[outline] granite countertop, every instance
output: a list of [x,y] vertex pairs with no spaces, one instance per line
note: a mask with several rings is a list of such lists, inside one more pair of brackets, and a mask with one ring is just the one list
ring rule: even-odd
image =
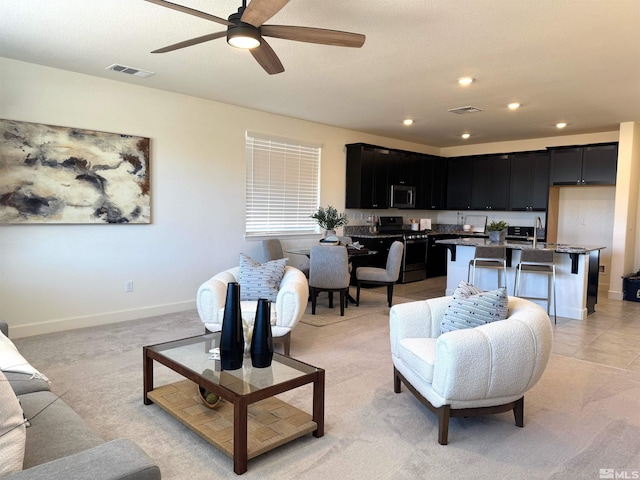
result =
[[[469,237],[465,238],[458,238],[437,240],[436,243],[442,244],[466,246],[503,246],[509,249],[518,250],[533,249],[532,241],[516,240],[507,240],[503,242],[495,243],[491,243],[487,238],[474,238]],[[572,245],[560,243],[554,243],[538,242],[537,249],[549,250],[553,250],[558,253],[581,254],[585,254],[594,251],[606,248],[605,246],[581,245]]]
[[398,233],[394,234],[388,233],[372,233],[366,232],[368,233],[364,233],[346,234],[354,239],[354,237],[361,238],[373,239],[382,238],[396,238],[400,239],[403,238],[403,235]]
[[[437,231],[431,230],[417,231],[407,230],[406,233],[411,234],[425,234],[431,237],[435,237],[457,235],[472,238],[484,239],[488,238],[488,233],[469,232],[457,231]],[[347,234],[347,236],[354,237],[371,239],[382,238],[402,238],[404,234],[396,233],[373,233],[366,231],[368,232],[362,232]],[[527,236],[508,236],[507,239],[518,240],[526,240]]]

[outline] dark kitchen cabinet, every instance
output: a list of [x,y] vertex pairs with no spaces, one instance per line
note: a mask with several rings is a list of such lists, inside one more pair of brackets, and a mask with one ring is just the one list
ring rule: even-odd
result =
[[420,164],[418,160],[418,155],[410,152],[395,151],[391,150],[389,154],[389,171],[388,180],[389,185],[404,185],[417,187],[417,182],[420,177]]
[[445,209],[445,186],[447,162],[447,158],[430,155],[418,155],[417,160],[421,168],[419,170],[419,182],[417,186],[417,195],[416,208],[421,209]]
[[459,236],[453,235],[443,234],[445,235],[429,235],[427,246],[427,278],[431,278],[435,277],[444,276],[447,274],[447,249],[445,245],[436,243],[437,240],[456,238]]
[[510,181],[510,168],[511,162],[508,154],[492,155],[474,156],[472,163],[472,172],[471,205],[473,210],[507,210],[509,201]]
[[346,199],[345,204],[346,208],[365,209],[385,209],[389,207],[388,180],[388,171],[390,151],[362,144],[351,144],[346,146],[347,150],[346,159]]
[[587,146],[583,148],[583,176],[585,184],[616,185],[617,168],[618,146],[617,142],[612,144],[606,144]]
[[573,147],[558,147],[550,149],[551,167],[551,185],[616,185],[618,143],[613,143]]
[[447,159],[447,175],[446,208],[450,210],[462,210],[471,209],[471,191],[473,179],[473,157],[468,156],[466,157],[452,157]]
[[511,153],[510,197],[509,195],[510,210],[519,211],[546,211],[548,202],[550,162],[549,153],[545,151],[540,151],[536,152]]

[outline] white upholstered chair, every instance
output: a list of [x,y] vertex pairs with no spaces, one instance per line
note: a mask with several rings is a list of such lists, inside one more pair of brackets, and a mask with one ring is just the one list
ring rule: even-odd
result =
[[438,442],[445,446],[448,442],[449,418],[506,412],[513,409],[516,426],[523,426],[524,395],[540,378],[549,360],[552,344],[552,328],[548,314],[537,304],[521,298],[509,297],[507,319],[472,328],[452,331],[440,335],[440,323],[452,297],[440,297],[427,300],[395,305],[390,312],[390,335],[392,358],[394,369],[394,392],[400,393],[402,383],[430,410],[437,415],[439,426]]
[[[303,315],[307,304],[308,296],[308,283],[304,274],[294,267],[286,266],[280,285],[276,300],[272,305],[271,312],[272,333],[274,340],[283,342],[285,356],[290,354],[290,334]],[[221,331],[226,298],[227,286],[229,282],[239,282],[240,272],[240,267],[234,267],[217,274],[202,284],[197,291],[196,305],[200,318],[208,332]],[[253,324],[258,301],[241,301],[241,313],[244,321]]]

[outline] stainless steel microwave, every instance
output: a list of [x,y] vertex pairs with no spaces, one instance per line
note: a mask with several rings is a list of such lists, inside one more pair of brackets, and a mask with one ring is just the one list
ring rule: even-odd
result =
[[401,208],[415,208],[416,193],[415,195],[416,188],[412,186],[400,185],[391,185],[390,194],[390,207]]

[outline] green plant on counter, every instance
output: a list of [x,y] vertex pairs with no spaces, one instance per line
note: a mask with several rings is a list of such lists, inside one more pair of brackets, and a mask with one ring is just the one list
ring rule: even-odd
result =
[[504,221],[493,221],[486,227],[486,231],[490,232],[491,231],[502,231],[507,229],[508,225],[508,223]]
[[348,219],[346,213],[339,214],[337,210],[333,206],[329,205],[326,209],[320,206],[316,212],[309,217],[315,219],[320,227],[325,230],[334,230],[337,228],[348,224]]

